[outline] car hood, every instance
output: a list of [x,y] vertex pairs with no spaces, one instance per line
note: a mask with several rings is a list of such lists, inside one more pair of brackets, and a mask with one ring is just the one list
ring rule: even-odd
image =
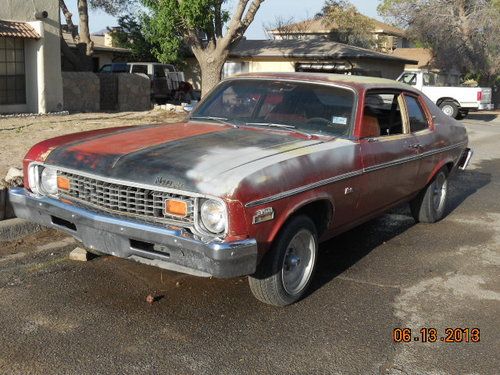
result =
[[222,195],[229,194],[246,175],[244,171],[254,163],[302,148],[321,143],[318,139],[308,139],[302,136],[288,132],[243,127],[239,128],[212,124],[192,123],[131,128],[81,140],[59,147],[52,151],[45,161],[49,164],[109,178],[180,190],[206,194]]

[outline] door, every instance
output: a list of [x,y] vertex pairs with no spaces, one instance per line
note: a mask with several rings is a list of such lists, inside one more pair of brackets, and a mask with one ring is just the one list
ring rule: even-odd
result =
[[415,190],[414,186],[419,170],[419,151],[417,139],[409,130],[406,108],[403,94],[399,91],[368,91],[365,98],[360,134],[360,141],[363,164],[363,177],[359,205],[359,211],[362,216],[368,215],[392,205],[411,195]]
[[[422,157],[419,161],[419,169],[418,174],[415,180],[415,188],[419,190],[424,188],[437,162],[436,158],[440,157],[436,155],[432,155],[433,150],[444,146],[444,141],[439,142],[436,138],[433,126],[432,125],[431,116],[429,112],[425,110],[425,105],[421,97],[413,93],[406,92],[404,95],[410,133],[414,136],[417,147]],[[427,153],[432,153],[428,156],[425,156]]]

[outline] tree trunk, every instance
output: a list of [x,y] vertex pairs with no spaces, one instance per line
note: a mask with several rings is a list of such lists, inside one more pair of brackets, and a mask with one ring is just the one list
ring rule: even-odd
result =
[[87,0],[78,0],[79,24],[79,30],[80,42],[86,44],[86,55],[90,57],[93,53],[93,47],[94,45],[91,39],[90,34],[89,25],[88,8],[88,4]]
[[67,26],[72,36],[73,41],[78,42],[78,33],[77,28],[74,24],[72,20],[72,14],[68,9],[66,5],[64,0],[59,0],[59,2],[60,8],[66,21]]
[[227,58],[227,53],[220,54],[215,51],[211,52],[199,54],[202,55],[197,59],[200,65],[201,72],[202,86],[202,98],[208,93],[221,81],[222,75],[222,70],[225,62]]

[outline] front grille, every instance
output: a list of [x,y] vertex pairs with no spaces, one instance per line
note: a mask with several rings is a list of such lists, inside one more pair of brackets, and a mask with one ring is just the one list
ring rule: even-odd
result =
[[[152,221],[162,223],[180,224],[184,226],[191,226],[194,222],[194,214],[195,198],[187,196],[129,186],[122,184],[108,182],[94,178],[86,177],[75,174],[62,171],[58,171],[58,176],[62,176],[70,179],[70,191],[59,190],[59,194],[61,198],[70,200],[77,204],[85,206],[98,210],[114,213],[121,216],[128,216],[141,219],[147,221]],[[167,214],[164,210],[166,199],[180,199],[188,203],[188,214],[185,218]]]

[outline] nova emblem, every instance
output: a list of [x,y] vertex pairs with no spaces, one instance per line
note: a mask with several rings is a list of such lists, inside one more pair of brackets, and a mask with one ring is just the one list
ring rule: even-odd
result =
[[272,207],[266,207],[268,208],[261,209],[256,211],[253,217],[252,224],[256,224],[272,220],[274,219],[274,211]]
[[171,180],[164,178],[166,177],[161,176],[157,176],[155,180],[155,184],[158,185],[165,187],[177,189],[181,189],[185,186],[180,182],[178,182]]

